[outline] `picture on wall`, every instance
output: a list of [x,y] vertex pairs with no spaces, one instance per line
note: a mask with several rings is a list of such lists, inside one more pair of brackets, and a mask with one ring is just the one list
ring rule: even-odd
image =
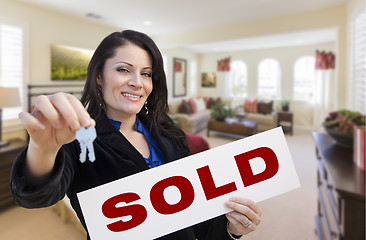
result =
[[187,92],[187,79],[186,81],[187,75],[187,61],[184,59],[177,58],[173,58],[173,96],[176,97],[186,96]]
[[208,72],[206,73],[202,73],[201,86],[204,87],[216,87],[216,73],[214,72]]
[[91,50],[84,49],[72,47],[60,45],[52,44],[51,47],[51,80],[86,80],[87,72],[87,68],[93,54],[93,51]]

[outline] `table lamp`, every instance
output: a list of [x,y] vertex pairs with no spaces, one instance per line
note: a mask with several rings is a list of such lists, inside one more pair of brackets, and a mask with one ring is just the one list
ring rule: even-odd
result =
[[2,108],[17,107],[21,105],[20,100],[19,90],[18,88],[14,88],[0,87],[0,147],[2,147],[7,145],[10,143],[7,141],[3,141],[2,138]]

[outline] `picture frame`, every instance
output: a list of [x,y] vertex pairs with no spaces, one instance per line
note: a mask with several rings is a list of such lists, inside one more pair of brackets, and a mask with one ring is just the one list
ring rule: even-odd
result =
[[177,58],[173,58],[173,97],[179,97],[186,96],[187,92],[187,62],[185,59]]
[[54,81],[86,80],[88,66],[91,59],[94,51],[85,49],[68,46],[55,44],[51,44],[51,80]]
[[217,77],[215,72],[203,72],[201,75],[201,86],[204,87],[211,88],[215,88],[217,83]]

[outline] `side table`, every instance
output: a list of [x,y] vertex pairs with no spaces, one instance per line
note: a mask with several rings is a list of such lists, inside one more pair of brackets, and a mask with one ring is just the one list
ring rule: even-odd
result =
[[285,133],[286,132],[290,132],[291,136],[293,133],[293,113],[290,111],[278,111],[277,116],[277,126],[282,126]]
[[9,141],[9,145],[0,148],[0,211],[4,210],[9,207],[13,205],[15,206],[12,197],[9,187],[10,181],[10,174],[13,162],[17,156],[26,146],[26,142],[22,140],[18,139],[13,139]]

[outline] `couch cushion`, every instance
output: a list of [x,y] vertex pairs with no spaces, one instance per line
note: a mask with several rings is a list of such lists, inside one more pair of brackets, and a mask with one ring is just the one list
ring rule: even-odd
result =
[[197,98],[199,99],[194,99],[195,102],[197,107],[197,112],[202,111],[206,109],[206,105],[203,99],[204,98]]
[[178,113],[178,109],[180,104],[181,104],[181,101],[175,101],[173,102],[169,102],[169,114],[174,114]]
[[258,99],[250,100],[251,99],[246,99],[244,104],[244,108],[245,112],[256,113],[258,112]]
[[191,113],[196,113],[197,111],[197,106],[195,100],[192,98],[191,97],[188,101],[188,103],[190,107]]
[[191,114],[190,106],[189,105],[187,102],[188,101],[182,100],[181,104],[179,105],[178,112],[180,113]]
[[266,114],[266,115],[258,113],[247,113],[245,116],[245,120],[255,121],[259,126],[259,124],[270,125],[274,127],[275,127],[276,123],[276,114],[272,113],[273,114]]
[[268,114],[272,113],[273,109],[273,100],[268,101],[262,100],[260,102],[259,100],[258,107],[258,113],[267,114]]

